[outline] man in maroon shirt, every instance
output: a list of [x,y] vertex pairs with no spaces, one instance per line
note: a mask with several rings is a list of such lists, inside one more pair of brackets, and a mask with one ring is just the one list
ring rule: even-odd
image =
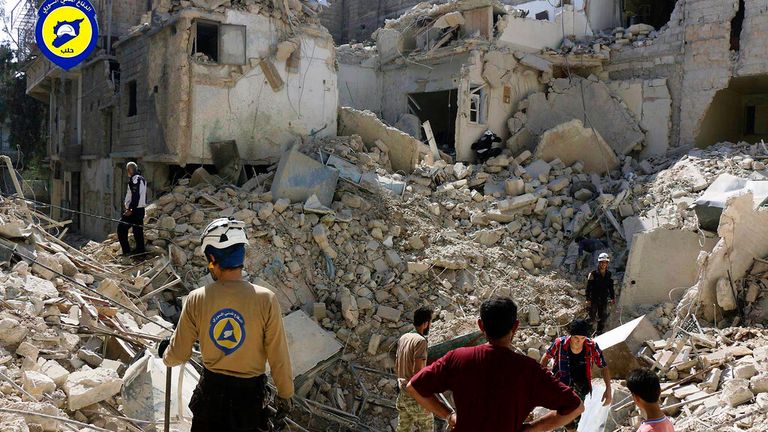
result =
[[[519,325],[517,318],[517,307],[512,299],[503,297],[486,300],[481,306],[478,326],[489,342],[480,346],[453,350],[445,356],[416,374],[409,382],[406,389],[422,406],[439,417],[447,420],[454,432],[523,432],[550,431],[567,424],[584,411],[583,404],[576,394],[546,371],[534,359],[515,353],[510,349],[511,341]],[[451,390],[457,407],[455,412],[439,400],[435,394]],[[529,414],[539,405],[553,411],[531,423],[524,423]]]

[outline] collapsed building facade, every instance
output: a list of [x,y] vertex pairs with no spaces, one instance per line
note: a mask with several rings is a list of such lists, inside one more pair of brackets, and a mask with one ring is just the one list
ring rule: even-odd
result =
[[255,166],[273,163],[285,148],[299,136],[335,136],[337,111],[336,71],[333,41],[325,28],[316,22],[319,3],[296,1],[274,9],[271,2],[245,1],[144,2],[102,0],[94,2],[102,33],[97,48],[88,60],[66,73],[39,54],[27,67],[28,94],[49,104],[49,155],[52,170],[51,197],[55,216],[73,219],[81,233],[102,239],[113,227],[109,221],[82,218],[57,207],[109,217],[120,215],[125,185],[124,164],[131,159],[138,162],[147,180],[150,197],[188,167],[213,164],[210,143],[234,141],[242,164]]
[[[767,18],[761,2],[743,1],[710,2],[703,0],[682,0],[673,5],[651,9],[637,6],[649,22],[666,23],[657,30],[645,24],[617,28],[629,12],[616,10],[615,2],[590,2],[589,7],[577,4],[547,9],[546,2],[525,2],[517,6],[506,6],[498,2],[461,2],[438,6],[421,4],[400,19],[389,22],[375,33],[376,50],[356,50],[340,57],[340,98],[342,105],[373,111],[393,125],[403,116],[414,113],[421,121],[430,120],[438,142],[454,148],[458,160],[471,160],[472,154],[468,147],[488,128],[505,138],[515,133],[505,123],[526,96],[543,90],[551,78],[593,75],[610,86],[612,95],[625,103],[646,133],[643,157],[666,154],[672,148],[694,145],[705,146],[724,141],[758,141],[765,136],[762,95],[768,65],[764,60],[764,30]],[[363,97],[375,88],[377,97]]]
[[[765,137],[765,84],[768,71],[764,40],[768,18],[762,1],[681,0],[652,10],[626,2],[644,22],[631,19],[613,2],[553,6],[538,2],[521,2],[515,7],[495,1],[462,1],[436,5],[421,3],[397,20],[390,20],[373,34],[376,46],[346,45],[339,47],[339,94],[341,105],[374,112],[382,119],[421,140],[431,140],[458,161],[474,162],[473,144],[489,129],[503,139],[500,148],[514,157],[528,150],[548,164],[583,162],[585,171],[603,175],[621,167],[626,182],[633,180],[628,160],[672,163],[688,152],[673,168],[674,180],[686,185],[669,200],[655,201],[635,195],[644,189],[623,188],[618,196],[607,195],[619,214],[606,214],[604,222],[612,224],[628,247],[622,307],[650,306],[684,296],[698,299],[700,317],[713,321],[734,313],[741,288],[737,289],[757,258],[765,256],[765,239],[748,234],[765,216],[765,173],[759,145]],[[710,157],[730,157],[721,147],[704,153],[689,152],[694,147],[705,149],[722,142],[758,145],[748,155],[734,159],[745,168],[737,173],[702,162]],[[714,195],[718,216],[706,227],[701,212],[709,208]],[[680,320],[691,314],[690,302],[685,303]],[[750,191],[754,198],[737,200],[733,196]],[[540,171],[525,167],[534,180]],[[737,174],[738,178],[718,177],[725,172]],[[653,201],[657,209],[639,209]],[[421,125],[429,121],[431,132]]]

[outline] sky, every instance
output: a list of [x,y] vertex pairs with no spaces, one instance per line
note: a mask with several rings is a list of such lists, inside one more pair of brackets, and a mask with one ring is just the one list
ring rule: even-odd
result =
[[[2,5],[5,12],[5,18],[6,22],[10,23],[10,12],[16,5],[25,0],[0,0],[0,5]],[[2,26],[0,26],[0,41],[9,41],[10,39],[9,35],[3,30]]]

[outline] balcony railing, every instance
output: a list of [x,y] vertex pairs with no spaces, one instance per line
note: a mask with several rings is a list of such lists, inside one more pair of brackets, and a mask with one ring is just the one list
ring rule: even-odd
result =
[[10,17],[11,31],[16,31],[18,48],[19,48],[17,56],[20,63],[27,61],[34,52],[36,46],[35,31],[37,8],[43,0],[19,0],[10,12]]

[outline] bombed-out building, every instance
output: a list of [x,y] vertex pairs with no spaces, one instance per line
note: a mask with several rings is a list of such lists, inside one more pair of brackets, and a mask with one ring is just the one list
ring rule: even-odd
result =
[[[89,59],[70,71],[63,71],[32,49],[28,69],[28,94],[49,104],[49,156],[52,174],[51,193],[52,205],[111,218],[120,215],[126,180],[125,162],[136,160],[148,182],[150,195],[197,166],[214,164],[211,143],[234,142],[243,166],[269,165],[277,160],[282,151],[298,137],[336,135],[337,103],[335,49],[329,32],[315,19],[321,5],[310,0],[281,3],[276,9],[271,2],[252,0],[140,1],[94,0],[101,31],[98,46]],[[73,219],[79,231],[99,239],[114,227],[109,221],[86,219],[76,213],[63,215],[54,207],[54,215]]]
[[[488,129],[501,136],[512,150],[532,149],[545,130],[574,117],[598,130],[617,152],[647,158],[692,145],[705,146],[724,141],[758,141],[765,136],[763,112],[764,77],[768,69],[763,42],[768,15],[759,1],[730,1],[680,0],[676,2],[572,1],[557,5],[547,1],[518,2],[514,5],[491,1],[463,1],[444,4],[419,4],[397,20],[390,20],[373,34],[375,46],[345,45],[340,48],[340,104],[372,111],[389,123],[422,135],[419,124],[429,119],[437,144],[460,160],[473,160],[471,145]],[[599,109],[607,103],[613,106],[609,111],[625,119],[610,126]],[[618,130],[627,120],[636,126]],[[579,78],[578,91],[570,90]]]

